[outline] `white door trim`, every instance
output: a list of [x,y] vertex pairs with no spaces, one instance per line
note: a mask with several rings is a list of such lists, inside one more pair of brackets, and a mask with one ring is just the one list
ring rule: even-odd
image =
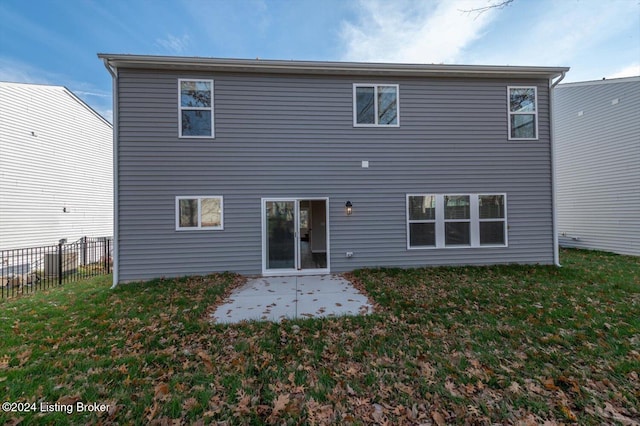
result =
[[[263,197],[261,200],[261,243],[262,247],[261,251],[262,257],[262,276],[268,276],[303,275],[313,275],[330,273],[330,240],[329,201],[329,197]],[[274,270],[267,269],[267,253],[266,240],[267,236],[266,227],[266,202],[272,202],[275,201],[293,201],[295,208],[294,218],[295,234],[295,269],[282,269]],[[300,209],[300,201],[325,201],[326,244],[327,267],[323,269],[300,269],[300,238],[299,231]]]

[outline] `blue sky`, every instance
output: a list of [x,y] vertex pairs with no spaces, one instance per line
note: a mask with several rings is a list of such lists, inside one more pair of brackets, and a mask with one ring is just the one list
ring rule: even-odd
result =
[[63,85],[69,88],[105,117],[111,120],[111,79],[96,53],[120,53],[241,58],[476,64],[569,66],[573,68],[564,81],[579,81],[640,75],[640,0],[515,0],[504,9],[493,9],[481,14],[463,11],[489,5],[500,0],[314,0],[0,0],[0,81],[9,81]]

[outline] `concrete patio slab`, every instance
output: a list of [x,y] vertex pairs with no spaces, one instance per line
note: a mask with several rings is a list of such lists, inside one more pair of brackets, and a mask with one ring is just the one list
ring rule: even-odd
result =
[[213,321],[217,323],[236,323],[246,320],[265,320],[277,322],[283,319],[308,318],[334,316],[369,314],[373,309],[366,296],[359,292],[349,281],[338,275],[310,275],[308,276],[266,277],[249,279],[245,285],[234,290],[227,300],[215,310],[211,316]]

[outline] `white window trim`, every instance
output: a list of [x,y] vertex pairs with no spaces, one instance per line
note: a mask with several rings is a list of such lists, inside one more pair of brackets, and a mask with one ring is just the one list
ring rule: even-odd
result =
[[[508,208],[507,193],[478,193],[476,197],[476,202],[479,203],[479,196],[492,196],[499,195],[503,196],[504,206],[504,218],[492,218],[482,219],[478,217],[478,242],[479,246],[483,248],[500,247],[508,247]],[[480,235],[479,228],[479,224],[482,222],[498,222],[503,221],[504,236],[505,242],[504,244],[481,244],[479,239]],[[479,205],[475,212],[479,215]]]
[[[437,248],[438,244],[437,238],[439,234],[438,231],[438,225],[437,221],[438,213],[438,203],[436,198],[436,219],[410,219],[409,214],[409,201],[410,197],[418,196],[427,197],[435,197],[435,194],[419,194],[406,194],[406,205],[405,207],[407,224],[406,225],[407,229],[406,236],[406,243],[408,249],[432,249]],[[411,246],[410,241],[410,223],[434,223],[436,238],[436,244],[427,246]]]
[[[407,250],[461,249],[474,248],[504,248],[508,246],[507,194],[494,192],[481,192],[477,193],[466,193],[462,194],[456,193],[435,194],[431,193],[406,193],[406,200],[405,211],[406,219],[406,244]],[[436,217],[435,221],[425,220],[409,220],[409,197],[413,196],[435,196],[436,200]],[[435,222],[436,242],[436,246],[410,246],[410,223],[418,223],[420,222]],[[470,219],[445,219],[444,206],[444,196],[470,196]],[[445,245],[445,222],[470,222],[470,245]],[[503,196],[504,204],[504,218],[484,219],[479,219],[479,196],[493,196],[495,195]],[[504,228],[505,244],[480,244],[480,222],[497,222],[502,220]]]
[[[474,226],[479,215],[478,210],[478,199],[477,194],[438,194],[441,198],[440,202],[442,211],[441,219],[442,221],[442,246],[446,248],[462,248],[479,246],[479,226]],[[446,219],[444,197],[469,197],[469,202],[470,214],[468,219]],[[470,244],[446,244],[446,223],[469,223],[470,227]],[[438,204],[439,199],[436,196],[436,204]],[[474,210],[476,214],[474,219]],[[475,200],[475,207],[474,204],[474,198]]]
[[[353,127],[400,127],[400,97],[399,84],[369,83],[353,83],[353,100],[352,104],[353,110]],[[387,87],[396,87],[396,103],[397,113],[396,124],[379,124],[378,109],[378,87],[382,86]],[[370,124],[368,123],[357,123],[357,106],[356,89],[359,87],[374,87],[374,115],[375,123]]]
[[[178,134],[181,139],[215,139],[214,106],[214,96],[215,92],[214,87],[214,80],[208,79],[178,79]],[[211,107],[183,107],[181,103],[181,88],[182,82],[207,82],[211,84]],[[182,135],[182,110],[202,110],[204,111],[209,110],[211,115],[211,135]]]
[[[516,140],[520,141],[533,140],[539,140],[538,119],[538,111],[539,107],[537,95],[537,86],[507,86],[507,105],[508,133],[508,140]],[[535,107],[534,111],[520,112],[512,112],[510,105],[510,93],[511,89],[533,89],[534,91]],[[511,136],[511,115],[534,115],[535,129],[536,138],[517,138]]]
[[[175,196],[175,231],[209,231],[224,230],[224,205],[223,196],[217,195],[211,196]],[[211,226],[203,227],[201,224],[202,217],[201,216],[201,203],[202,199],[220,199],[220,226]],[[179,202],[184,199],[192,200],[197,199],[198,201],[198,214],[197,212],[198,223],[198,227],[180,227],[180,207]]]

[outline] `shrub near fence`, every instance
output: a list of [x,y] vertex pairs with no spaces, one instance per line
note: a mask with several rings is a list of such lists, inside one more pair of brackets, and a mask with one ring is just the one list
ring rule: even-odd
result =
[[57,245],[0,251],[0,298],[14,297],[20,295],[78,280],[96,275],[107,274],[111,272],[113,243],[111,237],[104,237],[96,238],[84,237],[71,244],[62,239]]

